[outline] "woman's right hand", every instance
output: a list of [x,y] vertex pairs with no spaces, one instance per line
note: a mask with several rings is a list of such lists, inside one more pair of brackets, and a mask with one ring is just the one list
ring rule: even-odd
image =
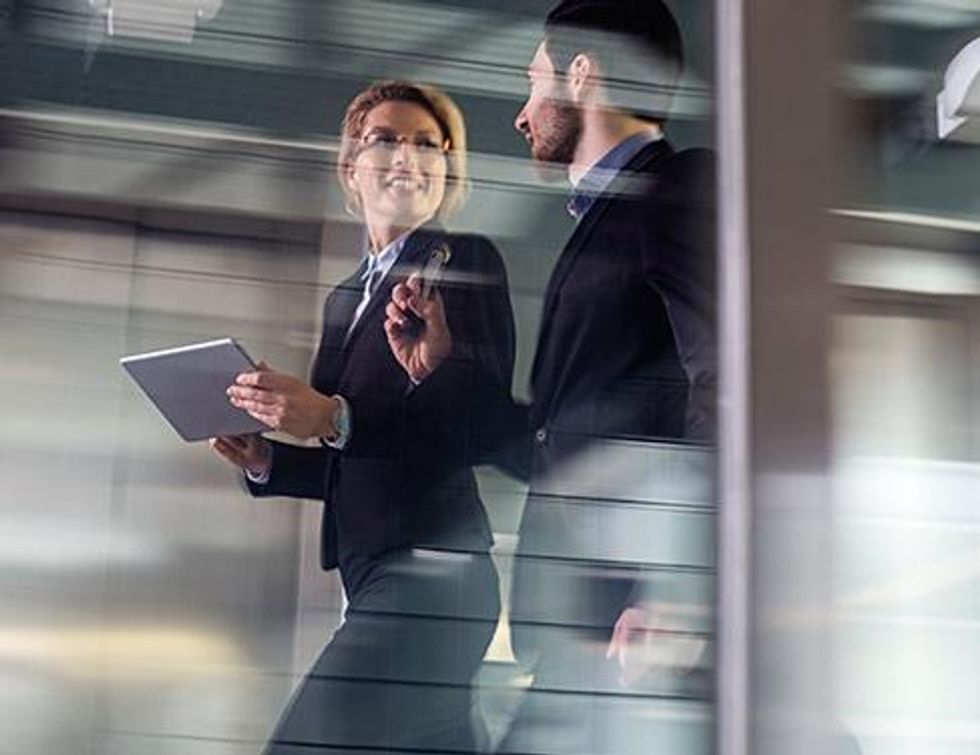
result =
[[[384,327],[392,354],[414,383],[419,383],[435,371],[449,356],[453,347],[452,336],[448,325],[442,298],[438,291],[433,291],[429,298],[423,298],[421,276],[415,272],[406,282],[397,284],[392,291],[391,298],[386,307],[386,319]],[[411,326],[411,314],[422,322],[421,331],[415,331]]]
[[211,448],[219,455],[244,471],[250,472],[254,476],[262,476],[269,472],[271,466],[272,448],[271,443],[257,433],[243,435],[215,437],[210,440]]

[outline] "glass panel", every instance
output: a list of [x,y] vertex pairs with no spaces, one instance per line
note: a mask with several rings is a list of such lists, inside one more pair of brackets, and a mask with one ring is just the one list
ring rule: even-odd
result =
[[[698,389],[713,393],[712,165],[686,152],[676,172],[704,170],[704,185],[677,177],[679,196],[642,194],[650,187],[642,170],[618,166],[628,179],[612,197],[602,254],[570,277],[560,306],[579,310],[572,336],[538,359],[554,377],[577,346],[584,394],[543,382],[536,391],[534,358],[556,316],[546,305],[548,286],[577,227],[567,210],[570,188],[566,165],[540,172],[513,123],[528,95],[527,71],[552,2],[259,0],[22,0],[0,4],[0,387],[12,398],[0,424],[0,740],[21,753],[259,753],[279,723],[279,753],[347,746],[367,750],[703,753],[711,749],[715,584],[712,420],[693,433],[684,416],[693,373],[678,349],[702,347]],[[503,387],[546,419],[524,429],[519,447],[536,445],[531,485],[513,467],[478,465],[479,500],[466,470],[414,497],[400,462],[469,448],[466,421],[433,423],[423,442],[386,444],[372,401],[426,401],[426,381],[414,387],[395,369],[376,315],[370,348],[347,353],[345,323],[336,359],[378,359],[366,387],[335,380],[329,393],[350,391],[353,445],[341,454],[325,451],[315,435],[298,440],[287,433],[269,435],[319,455],[320,485],[355,517],[371,497],[338,493],[347,478],[387,487],[385,500],[410,502],[368,525],[339,521],[346,593],[338,572],[319,569],[322,502],[297,493],[252,501],[240,475],[202,444],[184,444],[118,365],[125,355],[233,336],[256,358],[307,383],[330,312],[323,301],[352,290],[359,302],[364,286],[356,273],[372,242],[336,177],[341,121],[348,102],[373,79],[421,81],[443,88],[464,111],[469,145],[469,201],[448,222],[453,232],[486,236],[498,250],[509,280],[516,359],[511,384]],[[670,2],[685,42],[686,68],[674,94],[665,134],[677,151],[714,143],[711,3]],[[433,524],[428,531],[365,546],[364,541],[458,495],[458,509],[487,510],[502,609],[482,554],[486,544],[456,536],[461,513],[449,508],[451,537]],[[689,321],[664,304],[674,280],[645,245],[686,250],[698,237],[699,270],[678,269],[697,283],[676,292]],[[422,417],[461,404],[466,419],[496,424],[469,383],[455,383]],[[644,609],[619,651],[607,656],[615,619],[627,608]],[[625,98],[662,95],[660,84],[624,78]],[[485,656],[460,661],[474,628],[487,631]],[[484,317],[480,287],[449,325]],[[534,609],[514,621],[510,609],[522,578]],[[542,475],[540,465],[565,444],[573,448],[557,474]],[[353,586],[384,571],[398,587],[389,593]],[[482,583],[431,576],[483,564]],[[502,340],[506,317],[469,336]],[[336,714],[289,717],[309,704]],[[446,277],[440,285],[473,286],[474,276]],[[659,238],[658,212],[680,237]],[[483,533],[481,516],[464,520],[466,534]],[[621,210],[650,201],[649,217]]]
[[842,233],[834,272],[839,295],[831,359],[835,393],[836,503],[836,684],[838,716],[865,755],[932,752],[971,753],[980,749],[980,690],[972,681],[980,670],[980,617],[976,588],[979,519],[975,493],[980,475],[978,327],[980,323],[980,226],[977,222],[980,206],[978,116],[980,11],[974,4],[927,0],[857,3],[849,16],[855,43],[843,69],[854,120],[847,199],[839,210]]

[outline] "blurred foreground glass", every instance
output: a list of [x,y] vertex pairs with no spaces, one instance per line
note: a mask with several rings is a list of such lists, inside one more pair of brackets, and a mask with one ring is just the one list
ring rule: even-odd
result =
[[[318,505],[248,501],[230,472],[200,447],[182,445],[128,382],[116,361],[126,354],[229,335],[239,338],[253,355],[296,374],[305,374],[315,342],[323,296],[356,267],[362,242],[331,176],[341,108],[366,80],[393,75],[437,83],[459,98],[471,127],[473,195],[456,228],[490,234],[506,258],[519,327],[517,394],[526,394],[546,279],[573,226],[565,211],[567,184],[544,185],[535,177],[511,122],[526,94],[525,72],[550,3],[265,2],[246,0],[153,3],[142,0],[30,0],[0,7],[4,43],[0,56],[0,382],[11,401],[0,424],[0,706],[0,749],[26,753],[257,753],[299,677],[341,618],[343,599],[335,578],[316,569]],[[623,749],[701,754],[710,748],[713,715],[710,694],[714,561],[712,453],[708,448],[600,437],[598,446],[559,482],[552,499],[578,510],[584,549],[562,562],[595,585],[614,585],[620,577],[642,575],[661,597],[666,641],[629,648],[649,671],[642,679],[620,679],[610,672],[593,683],[541,693],[557,718],[541,734],[549,752],[580,752],[583,744],[561,736],[576,717],[605,717]],[[711,5],[673,3],[688,42],[688,69],[668,132],[676,147],[711,144]],[[491,747],[503,737],[529,677],[513,660],[505,615],[483,669],[475,707]],[[506,592],[525,489],[494,470],[479,477],[498,544],[495,550]],[[561,616],[563,595],[548,595],[543,607]],[[560,634],[569,628],[547,619],[543,630]]]
[[901,755],[926,752],[975,753],[980,744],[980,603],[977,599],[980,516],[976,493],[980,486],[980,363],[976,346],[980,341],[980,9],[974,4],[929,0],[861,2],[848,15],[854,46],[843,68],[853,125],[845,200],[838,211],[840,238],[835,261],[836,308],[830,364],[834,395],[835,499],[834,622],[836,712],[860,752],[870,755]]

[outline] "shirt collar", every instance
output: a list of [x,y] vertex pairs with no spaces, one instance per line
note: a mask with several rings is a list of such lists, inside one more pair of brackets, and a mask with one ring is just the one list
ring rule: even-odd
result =
[[395,239],[376,254],[366,251],[367,257],[367,263],[360,277],[362,281],[367,280],[376,270],[380,271],[382,278],[386,275],[397,260],[401,253],[411,232],[408,231]]
[[573,192],[566,205],[567,210],[577,222],[589,210],[595,200],[609,185],[619,172],[646,146],[663,138],[663,134],[659,127],[652,127],[630,136],[620,142],[594,163],[574,186]]

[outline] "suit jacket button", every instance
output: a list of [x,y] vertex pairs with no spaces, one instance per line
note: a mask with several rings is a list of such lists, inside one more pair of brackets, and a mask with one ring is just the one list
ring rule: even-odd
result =
[[535,432],[535,439],[536,443],[540,445],[544,445],[547,441],[548,435],[546,428],[542,427]]

